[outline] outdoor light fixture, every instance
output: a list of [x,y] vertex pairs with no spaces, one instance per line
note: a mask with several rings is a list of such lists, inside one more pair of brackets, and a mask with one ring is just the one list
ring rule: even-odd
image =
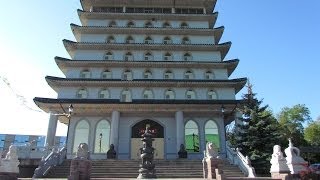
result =
[[223,104],[221,107],[221,112],[224,113],[225,112],[225,108]]

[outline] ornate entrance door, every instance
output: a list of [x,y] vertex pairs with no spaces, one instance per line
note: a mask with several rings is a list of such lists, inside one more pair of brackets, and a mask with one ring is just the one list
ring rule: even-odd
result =
[[142,145],[141,136],[145,131],[146,126],[150,126],[149,127],[150,130],[153,135],[154,140],[152,144],[155,149],[154,154],[154,159],[164,159],[164,128],[158,123],[154,121],[150,120],[144,120],[139,122],[132,127],[131,146],[131,159],[140,159],[140,148],[142,148]]

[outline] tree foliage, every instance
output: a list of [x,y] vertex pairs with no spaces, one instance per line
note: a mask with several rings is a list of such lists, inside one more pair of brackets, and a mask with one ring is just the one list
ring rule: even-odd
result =
[[311,145],[314,146],[320,146],[320,121],[316,121],[311,123],[305,128],[304,135],[305,140]]

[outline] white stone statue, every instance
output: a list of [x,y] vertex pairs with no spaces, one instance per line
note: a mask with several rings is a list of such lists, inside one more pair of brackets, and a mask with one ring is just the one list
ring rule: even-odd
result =
[[270,172],[273,173],[280,173],[289,172],[289,169],[286,163],[286,159],[284,157],[282,152],[281,151],[281,147],[279,145],[275,145],[273,148],[273,150],[272,159],[270,160],[271,166]]
[[84,159],[88,159],[89,157],[88,145],[85,143],[80,143],[77,150],[76,154],[76,158]]
[[206,151],[205,155],[206,153],[206,158],[219,158],[218,153],[217,154],[216,149],[213,143],[211,142],[207,142],[206,147]]
[[0,172],[6,172],[15,173],[19,173],[19,168],[18,166],[20,162],[19,163],[17,152],[17,147],[13,145],[12,144],[9,148],[9,150],[5,157],[5,158],[0,160]]
[[291,139],[289,139],[289,147],[285,149],[285,153],[287,157],[286,158],[288,167],[289,167],[291,174],[299,174],[299,172],[307,170],[307,164],[308,164],[300,155],[300,150],[297,148],[293,146]]

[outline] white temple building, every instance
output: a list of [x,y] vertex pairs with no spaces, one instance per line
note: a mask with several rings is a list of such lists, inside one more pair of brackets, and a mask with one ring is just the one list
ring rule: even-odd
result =
[[[242,101],[236,99],[236,94],[242,89],[246,82],[247,78],[228,79],[239,63],[238,59],[224,60],[230,48],[231,42],[219,42],[225,27],[214,27],[218,14],[213,12],[217,0],[81,0],[82,10],[77,10],[82,25],[71,24],[71,29],[77,41],[63,40],[64,45],[71,58],[55,57],[56,64],[66,77],[57,77],[47,76],[46,81],[58,94],[56,99],[37,97],[33,100],[44,112],[51,113],[50,117],[46,142],[50,147],[55,145],[54,139],[58,121],[68,125],[67,144],[67,155],[69,159],[73,157],[80,142],[89,144],[90,154],[91,159],[105,159],[110,144],[114,144],[118,159],[140,159],[141,135],[147,125],[154,135],[155,159],[177,159],[181,143],[185,145],[188,152],[188,159],[202,159],[206,141],[212,141],[218,149],[220,156],[226,157],[226,140],[225,126],[235,119],[236,108]],[[73,105],[74,111],[70,117],[56,115],[67,112],[69,104]]]

